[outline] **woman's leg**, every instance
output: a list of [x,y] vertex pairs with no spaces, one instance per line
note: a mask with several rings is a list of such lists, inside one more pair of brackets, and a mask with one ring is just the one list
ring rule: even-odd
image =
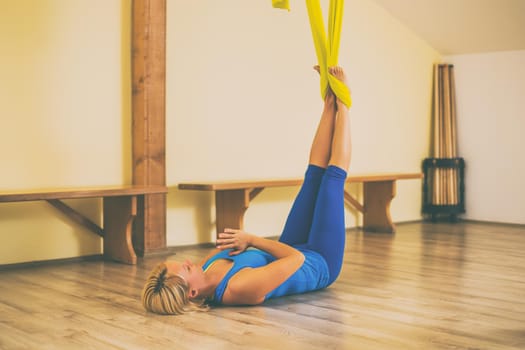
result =
[[[329,90],[324,102],[324,106],[320,121],[310,149],[309,165],[305,175],[304,181],[291,209],[280,239],[281,242],[291,245],[305,244],[308,239],[318,192],[322,178],[331,156],[332,141],[335,123],[336,111],[335,98],[332,92]],[[318,66],[314,67],[318,72]]]
[[[351,158],[351,145],[350,122],[349,111],[347,106],[342,103],[338,98],[336,104],[337,108],[334,132],[331,147],[331,156],[329,161],[329,165],[334,165],[346,171],[348,171]],[[347,84],[345,73],[341,67],[330,67],[329,72],[338,79]]]
[[317,196],[322,179],[326,169],[310,164],[306,171],[303,183],[299,192],[296,197],[288,216],[282,234],[278,240],[289,245],[298,245],[305,244],[308,240],[314,212],[315,204],[317,200]]
[[[320,121],[318,125],[317,130],[312,143],[310,152],[309,163],[323,168],[327,168],[331,155],[334,130],[336,119],[336,98],[329,87],[324,102],[324,106]],[[319,71],[319,67],[315,65],[314,69]]]
[[[317,251],[325,258],[329,268],[329,284],[335,281],[341,269],[344,252],[346,234],[344,218],[344,187],[351,156],[350,123],[348,109],[341,101],[337,99],[337,112],[335,126],[331,148],[331,156],[319,190],[312,220],[312,224],[307,245],[310,249]],[[344,72],[340,67],[334,67],[330,69],[330,73],[340,80],[346,83]]]
[[344,254],[346,233],[345,230],[344,207],[344,187],[347,174],[344,170],[336,166],[330,165],[327,169],[321,183],[315,208],[313,215],[308,241],[306,247],[319,253],[323,256],[328,265],[329,275],[328,285],[334,282],[338,276],[342,266],[342,262]]

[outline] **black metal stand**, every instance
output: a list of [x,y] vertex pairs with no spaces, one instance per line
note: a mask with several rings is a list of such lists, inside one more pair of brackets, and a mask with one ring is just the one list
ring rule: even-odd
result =
[[[433,221],[443,218],[447,218],[452,222],[457,222],[459,214],[465,213],[465,194],[464,173],[465,163],[463,158],[426,158],[423,162],[423,171],[424,175],[423,186],[423,201],[422,212],[425,219]],[[455,173],[455,181],[450,181],[447,186],[455,186],[456,188],[452,189],[456,195],[456,199],[455,203],[444,203],[436,198],[437,194],[433,190],[435,187],[435,182],[440,180],[436,177],[437,169],[445,170],[450,169],[457,170],[450,172],[453,177]]]

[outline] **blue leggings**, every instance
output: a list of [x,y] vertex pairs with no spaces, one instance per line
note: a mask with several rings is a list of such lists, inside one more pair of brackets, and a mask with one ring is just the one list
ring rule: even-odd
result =
[[329,284],[333,283],[339,275],[342,265],[345,245],[344,196],[344,186],[347,174],[343,169],[335,166],[330,166],[326,169],[310,164],[306,171],[304,181],[290,212],[282,234],[279,240],[291,246],[300,246],[317,252],[323,256],[327,263],[329,271]]

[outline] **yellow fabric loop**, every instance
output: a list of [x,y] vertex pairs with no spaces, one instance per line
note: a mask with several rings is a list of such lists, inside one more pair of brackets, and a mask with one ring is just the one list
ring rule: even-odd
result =
[[[318,61],[320,68],[320,85],[321,95],[324,100],[329,86],[334,93],[347,107],[351,106],[352,102],[349,89],[346,85],[327,72],[329,67],[337,66],[344,8],[344,0],[330,0],[328,23],[328,37],[325,31],[321,6],[319,0],[306,0],[307,7],[314,44]],[[289,0],[272,0],[273,7],[278,8],[289,9]]]
[[283,9],[290,10],[289,0],[272,0],[272,5],[274,8],[278,8]]

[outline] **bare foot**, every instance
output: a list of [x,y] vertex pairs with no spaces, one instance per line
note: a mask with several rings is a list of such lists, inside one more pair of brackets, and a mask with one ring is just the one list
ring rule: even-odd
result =
[[[329,73],[334,76],[334,77],[340,81],[348,88],[347,79],[346,81],[346,76],[342,67],[338,66],[334,66],[336,67],[329,67]],[[338,110],[343,107],[345,108],[349,108],[338,98],[337,98],[336,103]]]
[[334,66],[336,67],[329,67],[329,73],[331,74],[339,80],[344,83],[344,85],[348,87],[346,76],[342,67],[338,66]]
[[[333,92],[330,87],[331,86],[328,86],[324,101],[325,103],[325,109],[334,108],[336,107],[335,102],[335,96]],[[313,65],[313,69],[319,73],[320,73],[320,67],[319,65],[315,65],[314,67]]]

